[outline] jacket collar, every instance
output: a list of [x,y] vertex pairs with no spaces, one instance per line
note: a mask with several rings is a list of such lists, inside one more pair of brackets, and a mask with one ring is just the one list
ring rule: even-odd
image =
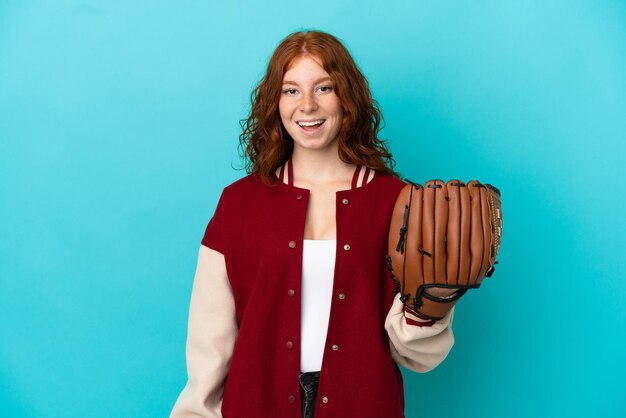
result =
[[[362,165],[358,165],[355,170],[352,178],[351,189],[359,188],[372,181],[375,175],[375,170],[374,170]],[[275,171],[279,181],[292,187],[294,187],[293,180],[293,164],[291,158],[290,158]]]

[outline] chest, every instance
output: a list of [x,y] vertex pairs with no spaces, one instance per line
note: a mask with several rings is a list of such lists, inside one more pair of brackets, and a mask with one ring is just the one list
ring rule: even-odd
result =
[[310,189],[310,194],[307,206],[306,213],[304,233],[304,239],[317,240],[321,240],[336,239],[336,219],[337,191],[346,189],[350,187],[350,182],[340,182],[327,186],[303,185]]

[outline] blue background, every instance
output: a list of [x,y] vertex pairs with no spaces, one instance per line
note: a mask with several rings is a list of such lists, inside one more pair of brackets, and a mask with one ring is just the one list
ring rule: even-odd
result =
[[271,52],[282,38],[296,29],[320,29],[338,36],[348,47],[370,83],[388,124],[380,134],[389,144],[403,175],[420,183],[432,178],[478,179],[497,185],[503,193],[504,238],[496,274],[458,303],[454,327],[456,343],[446,361],[427,375],[405,371],[407,417],[626,417],[624,394],[626,323],[625,247],[626,63],[626,4],[622,1],[448,1],[339,2],[85,1],[5,1],[0,2],[0,354],[0,415],[14,417],[166,417],[185,382],[184,350],[188,306],[199,243],[223,187],[244,175],[237,150],[240,119],[247,115],[250,91],[262,75]]

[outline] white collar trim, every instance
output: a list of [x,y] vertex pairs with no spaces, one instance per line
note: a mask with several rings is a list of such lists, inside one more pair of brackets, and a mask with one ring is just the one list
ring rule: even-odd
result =
[[[353,175],[352,184],[352,188],[359,188],[372,181],[375,175],[375,170],[369,168],[361,165],[357,166]],[[288,159],[285,163],[278,168],[275,173],[279,180],[288,185],[293,186],[293,168],[291,159]]]

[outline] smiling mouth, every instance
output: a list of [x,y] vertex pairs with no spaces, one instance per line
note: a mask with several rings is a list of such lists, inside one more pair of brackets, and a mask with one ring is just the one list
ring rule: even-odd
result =
[[308,134],[314,134],[318,132],[321,128],[325,122],[325,120],[318,120],[320,121],[308,122],[299,122],[295,123],[300,127],[300,129]]

